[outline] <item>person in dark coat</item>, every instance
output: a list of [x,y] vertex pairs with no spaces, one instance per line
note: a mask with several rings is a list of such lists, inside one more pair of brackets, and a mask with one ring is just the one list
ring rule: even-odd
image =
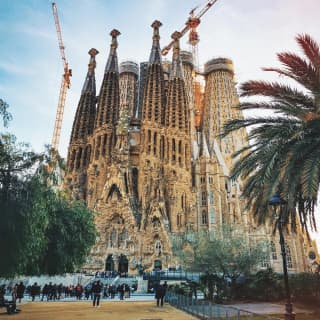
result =
[[39,295],[38,289],[40,288],[38,286],[36,281],[31,287],[30,290],[30,294],[32,298],[32,301],[35,301],[35,296],[38,295]]
[[86,300],[90,300],[89,299],[91,292],[91,286],[89,285],[87,285],[84,290],[84,292]]
[[157,304],[158,308],[160,303],[161,307],[163,307],[163,303],[166,292],[166,287],[164,285],[160,285],[160,284],[156,287],[155,296],[156,300],[157,298]]
[[24,282],[20,282],[20,283],[17,288],[17,299],[19,299],[19,303],[21,303],[21,299],[24,297],[25,287],[23,283]]
[[93,307],[99,307],[100,300],[102,289],[102,285],[99,280],[95,282],[92,287],[93,299]]
[[48,288],[48,284],[45,284],[43,288],[42,289],[42,296],[41,301],[45,300],[44,299],[45,296],[48,302],[48,291],[49,293]]

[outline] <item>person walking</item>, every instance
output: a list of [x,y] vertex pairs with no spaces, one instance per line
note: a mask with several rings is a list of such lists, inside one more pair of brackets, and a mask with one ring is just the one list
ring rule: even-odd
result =
[[36,281],[31,287],[30,290],[30,294],[33,302],[34,300],[35,302],[35,297],[38,293],[38,286]]
[[92,287],[93,299],[93,307],[99,307],[101,294],[102,290],[102,283],[101,285],[100,280],[99,280],[95,282]]
[[79,283],[78,284],[75,289],[76,291],[76,298],[77,300],[81,300],[82,299],[83,289],[82,285]]
[[48,284],[45,284],[42,289],[42,296],[41,301],[45,300],[44,299],[45,296],[48,302],[49,299],[48,296],[49,291],[48,290]]
[[25,287],[23,283],[24,282],[20,282],[20,283],[17,287],[17,299],[19,299],[19,303],[21,303],[21,299],[24,297]]
[[15,302],[16,302],[17,298],[17,292],[18,284],[15,284],[12,288],[11,295],[12,293],[12,301]]
[[164,285],[159,284],[156,288],[155,295],[155,297],[157,301],[157,306],[158,308],[160,303],[161,307],[163,307],[163,303],[166,292],[166,289]]

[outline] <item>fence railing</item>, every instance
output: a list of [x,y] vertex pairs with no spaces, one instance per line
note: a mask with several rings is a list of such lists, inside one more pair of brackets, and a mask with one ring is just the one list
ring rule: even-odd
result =
[[145,272],[143,275],[143,279],[146,280],[182,280],[199,281],[201,274],[200,272],[192,272],[178,271],[158,270],[160,271]]
[[232,307],[215,304],[209,301],[203,300],[199,300],[184,295],[180,295],[173,292],[169,291],[166,296],[166,301],[170,303],[173,306],[203,320],[224,320],[228,319],[237,320],[245,320],[249,319],[253,320],[282,320],[279,318],[273,317],[271,316],[258,314],[251,312]]

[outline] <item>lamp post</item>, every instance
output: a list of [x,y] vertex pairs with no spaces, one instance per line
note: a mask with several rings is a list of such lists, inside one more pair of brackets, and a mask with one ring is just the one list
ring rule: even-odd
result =
[[276,219],[276,223],[278,228],[279,234],[279,242],[281,247],[281,251],[283,266],[284,281],[286,294],[285,315],[285,320],[295,320],[295,314],[293,310],[291,299],[290,287],[289,286],[287,266],[287,260],[286,253],[285,242],[283,234],[283,216],[281,210],[281,208],[279,214],[277,214],[277,207],[286,204],[286,201],[283,199],[278,195],[273,195],[268,204],[272,206],[273,206],[274,212]]

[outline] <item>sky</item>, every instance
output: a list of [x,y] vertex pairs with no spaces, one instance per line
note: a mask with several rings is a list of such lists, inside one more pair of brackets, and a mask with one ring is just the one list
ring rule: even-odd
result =
[[[9,104],[13,118],[7,130],[15,134],[19,141],[29,142],[35,151],[42,151],[45,144],[51,143],[63,70],[53,16],[51,2],[47,0],[0,0],[0,97]],[[88,51],[93,47],[98,50],[96,74],[98,93],[110,46],[110,31],[115,28],[120,31],[118,53],[119,61],[130,60],[139,62],[148,60],[152,42],[152,30],[150,26],[155,19],[160,20],[163,25],[160,30],[160,41],[162,48],[171,41],[170,35],[175,31],[182,29],[191,9],[199,5],[202,6],[208,1],[200,0],[56,0],[66,56],[73,74],[67,96],[61,134],[59,151],[62,156],[66,156],[74,116],[87,70],[89,58]],[[215,57],[226,57],[233,60],[235,69],[235,79],[238,84],[250,79],[260,79],[285,81],[274,75],[263,71],[261,67],[279,66],[275,53],[286,51],[300,52],[294,36],[303,33],[309,33],[316,41],[320,42],[319,14],[320,10],[320,0],[218,0],[202,19],[198,31],[200,36],[199,51],[199,61],[200,65]],[[186,35],[181,41],[181,49],[189,49]]]

